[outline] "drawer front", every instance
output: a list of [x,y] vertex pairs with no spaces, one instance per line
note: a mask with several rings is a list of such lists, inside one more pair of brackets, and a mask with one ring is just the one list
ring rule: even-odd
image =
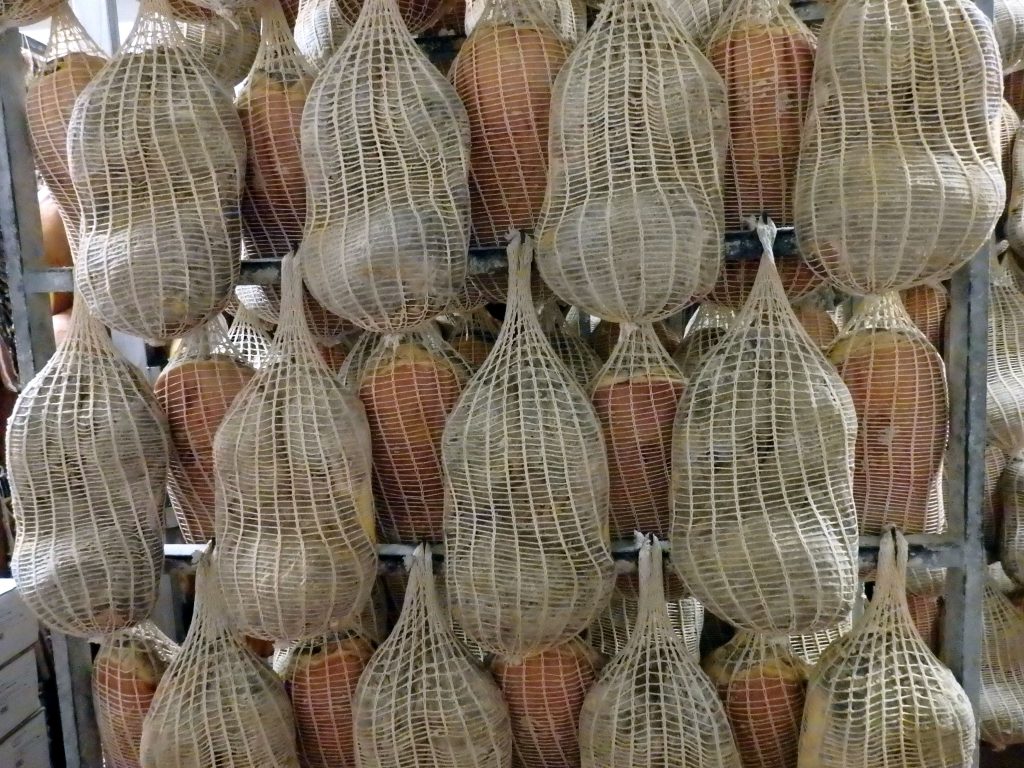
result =
[[38,635],[38,623],[20,597],[16,589],[8,588],[14,582],[10,580],[0,580],[0,665],[5,664],[37,641]]
[[44,711],[40,710],[36,715],[0,743],[0,765],[4,768],[50,768],[51,764]]
[[[38,690],[36,661],[34,652],[30,650],[0,668],[0,738],[10,733],[33,714],[40,706]],[[7,764],[0,762],[0,767]]]

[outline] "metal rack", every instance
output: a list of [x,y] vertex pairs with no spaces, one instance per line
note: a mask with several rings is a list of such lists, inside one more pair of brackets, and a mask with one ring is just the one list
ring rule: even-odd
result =
[[[981,531],[982,490],[984,479],[985,418],[989,248],[984,249],[952,279],[946,360],[949,373],[950,419],[948,530],[945,534],[908,536],[913,561],[924,565],[948,567],[943,658],[963,685],[976,710],[979,696],[982,622],[981,605],[986,561]],[[54,352],[47,292],[71,290],[71,270],[44,268],[35,176],[24,110],[24,64],[17,30],[0,35],[0,249],[5,259],[15,325],[15,342],[21,381],[26,383]],[[102,761],[93,715],[90,684],[91,652],[88,642],[53,633],[51,637],[56,669],[67,768],[100,768]],[[243,264],[242,283],[269,284],[279,279],[279,265],[272,260],[253,260]],[[726,238],[727,259],[755,258],[761,252],[755,237],[736,233]],[[472,253],[471,273],[490,272],[504,267],[504,252],[491,250]],[[165,549],[169,570],[187,567],[197,547],[170,545]],[[635,543],[625,540],[612,547],[621,569],[628,570],[636,555]],[[410,548],[387,544],[380,551],[383,568],[395,568]],[[877,555],[879,537],[861,537],[861,562],[872,563]],[[780,258],[796,252],[792,232],[781,233],[776,245]],[[794,4],[805,20],[821,19],[820,7],[802,0]],[[991,18],[993,0],[977,0],[978,7]]]

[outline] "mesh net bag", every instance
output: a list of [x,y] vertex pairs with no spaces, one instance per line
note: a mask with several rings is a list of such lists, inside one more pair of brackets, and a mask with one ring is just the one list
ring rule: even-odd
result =
[[[398,0],[398,8],[402,19],[409,31],[413,35],[419,35],[431,28],[445,9],[443,0]],[[335,0],[340,11],[342,19],[351,26],[355,26],[364,4],[364,0]]]
[[542,333],[529,291],[531,249],[528,243],[509,247],[510,295],[502,331],[489,357],[467,386],[446,427],[443,439],[443,458],[448,498],[445,521],[447,582],[455,621],[487,651],[518,657],[548,649],[582,632],[593,620],[612,590],[614,567],[609,548],[608,517],[608,470],[599,422],[582,389],[571,378]]
[[238,306],[229,328],[227,340],[230,346],[248,366],[254,369],[260,369],[268,359],[272,341],[271,336],[257,317],[243,306]]
[[998,750],[1024,742],[1024,615],[989,581],[985,587],[983,605],[983,625],[979,722],[982,740]]
[[646,540],[640,551],[641,602],[635,630],[618,656],[607,665],[583,702],[580,726],[581,767],[586,768],[615,768],[626,764],[637,768],[674,765],[698,768],[741,768],[740,758],[721,703],[712,684],[693,659],[682,639],[674,632],[665,605],[662,583],[662,549],[659,543]]
[[161,679],[178,652],[178,646],[168,638],[149,620],[137,626],[108,636],[102,642],[99,651],[93,661],[92,680],[92,694],[105,768],[140,768],[139,752],[144,718],[149,710]]
[[465,112],[455,92],[417,46],[400,18],[395,0],[368,0],[350,35],[318,77],[309,95],[302,125],[302,152],[307,181],[307,222],[299,258],[309,291],[325,308],[371,331],[393,332],[411,328],[443,312],[465,280],[467,270],[469,129]]
[[726,83],[728,105],[729,147],[725,163],[724,192],[725,225],[728,230],[742,230],[746,216],[770,215],[781,227],[793,224],[792,200],[802,127],[809,103],[815,48],[814,36],[785,0],[743,0],[729,5],[705,49],[709,60]]
[[260,43],[260,18],[255,11],[246,9],[232,18],[216,16],[179,22],[179,27],[189,49],[207,68],[220,83],[231,90],[244,79],[252,66]]
[[796,765],[799,736],[809,669],[803,661],[789,650],[786,638],[769,638],[763,635],[740,631],[733,639],[704,659],[702,667],[717,689],[733,732],[743,768],[789,768]]
[[438,768],[508,768],[511,762],[512,744],[508,710],[495,683],[454,636],[435,592],[429,544],[419,546],[413,556],[401,615],[392,632],[371,659],[360,680],[354,703],[358,765],[380,768],[418,768],[423,765]]
[[1024,297],[1014,284],[1004,264],[993,264],[988,322],[987,405],[987,438],[1009,455],[1015,455],[1024,449]]
[[67,156],[67,135],[68,125],[76,99],[107,62],[105,54],[92,39],[67,5],[62,3],[54,12],[50,25],[50,34],[42,68],[34,73],[28,84],[25,107],[37,170],[52,194],[66,224],[76,230],[80,210],[78,198],[73,188]]
[[998,447],[990,444],[985,447],[984,458],[985,478],[983,487],[982,510],[982,520],[984,541],[987,549],[992,550],[998,547],[1004,518],[1004,500],[1002,492],[1001,478],[1008,462],[1009,457]]
[[441,440],[446,421],[470,376],[469,368],[444,341],[424,331],[384,336],[360,368],[357,393],[365,408],[372,442],[373,473],[378,529],[383,542],[443,541],[444,489],[441,465]]
[[832,316],[824,309],[810,302],[798,302],[792,306],[794,314],[808,335],[820,350],[825,353],[836,339],[839,333],[838,327]]
[[557,81],[552,98],[551,155],[546,198],[538,230],[538,266],[546,283],[565,301],[605,320],[643,322],[670,316],[713,287],[721,260],[723,160],[729,138],[725,85],[661,0],[607,0],[588,34],[572,54]]
[[261,658],[251,651],[227,620],[227,605],[219,583],[219,558],[211,549],[201,557],[197,572],[195,613],[181,650],[165,673],[143,725],[141,748],[141,768],[209,768],[216,765],[237,768],[299,768],[293,717],[283,683]]
[[809,633],[789,636],[790,650],[811,667],[815,666],[826,649],[833,643],[849,632],[852,627],[853,619],[853,612],[835,626]]
[[185,543],[202,544],[214,537],[215,494],[214,489],[214,438],[232,403],[253,376],[253,370],[231,349],[225,337],[226,329],[221,318],[217,317],[189,334],[158,378],[154,388],[157,399],[169,423],[172,447],[167,485],[168,495]]
[[470,366],[474,371],[482,365],[491,351],[500,332],[500,328],[496,320],[483,308],[458,315],[448,340],[450,345]]
[[517,768],[578,768],[580,764],[579,753],[579,716],[585,695],[593,683],[603,661],[597,652],[580,639],[575,638],[563,644],[521,659],[494,656],[489,661],[489,668],[509,709],[514,751],[513,765]]
[[294,39],[299,49],[316,72],[323,71],[329,60],[345,40],[351,30],[351,26],[345,19],[337,0],[301,0],[294,28]]
[[296,641],[342,627],[363,610],[376,576],[376,563],[369,430],[361,403],[347,391],[322,359],[304,325],[301,304],[301,281],[293,257],[287,255],[282,262],[284,297],[281,320],[268,361],[237,397],[217,433],[214,449],[217,500],[216,521],[219,579],[234,622],[245,633],[271,640]]
[[992,124],[999,112],[1001,94],[998,52],[990,25],[983,13],[967,0],[937,0],[923,4],[906,0],[840,0],[833,7],[819,37],[811,105],[803,135],[794,201],[795,224],[800,250],[811,266],[831,283],[851,293],[882,293],[948,277],[987,241],[1004,206],[1005,188]]
[[860,534],[878,534],[887,523],[909,533],[936,533],[945,522],[936,518],[933,491],[941,480],[949,417],[945,371],[942,358],[906,314],[897,294],[867,297],[859,303],[842,334],[830,348],[828,354],[852,396],[858,422],[856,438],[853,490]]
[[586,391],[601,368],[601,360],[594,351],[567,322],[555,302],[550,302],[541,309],[540,318],[545,335],[555,353],[575,380]]
[[[471,134],[470,183],[473,244],[483,247],[503,246],[512,230],[533,230],[544,202],[548,157],[548,140],[553,86],[576,36],[574,18],[571,23],[555,24],[542,6],[532,0],[484,0],[480,18],[454,60],[449,75],[469,115]],[[550,4],[566,11],[565,1]],[[570,9],[561,16],[573,17]]]
[[994,9],[993,27],[999,50],[1004,76],[1020,70],[1024,68],[1024,3],[1019,0],[995,0]]
[[47,627],[86,639],[126,628],[148,617],[156,599],[163,562],[163,503],[169,444],[167,424],[150,389],[137,370],[117,355],[104,328],[89,315],[83,301],[75,300],[68,334],[53,356],[20,393],[7,423],[6,456],[16,536],[11,565],[21,598]]
[[678,410],[673,449],[672,561],[686,585],[705,607],[738,628],[777,634],[808,632],[835,624],[848,614],[855,597],[857,580],[857,530],[852,485],[856,416],[850,394],[793,314],[776,273],[770,248],[775,226],[758,225],[765,252],[749,300],[727,332],[690,381]]
[[940,650],[940,625],[942,617],[942,602],[939,596],[913,594],[908,588],[907,597],[907,603],[912,621],[921,638],[933,653],[938,654]]
[[[741,308],[746,301],[757,274],[758,260],[743,259],[738,261],[728,260],[723,262],[714,288],[707,296],[707,301],[725,307],[737,310]],[[821,278],[800,258],[782,258],[777,261],[776,267],[787,295],[791,302],[795,302],[821,285]]]
[[[608,658],[613,658],[620,653],[634,631],[639,610],[639,596],[637,588],[625,574],[619,574],[609,604],[603,609],[594,623],[587,630],[587,638],[592,647]],[[673,630],[683,640],[694,661],[699,660],[699,648],[704,618],[703,606],[691,596],[667,600],[666,607]]]
[[[1012,105],[1004,99],[1001,103],[1001,108],[999,118],[999,130],[1001,166],[1008,191],[1012,190],[1013,156],[1013,150],[1017,133],[1021,125],[1021,121]],[[1023,9],[1024,3],[1021,3]]]
[[298,740],[299,759],[304,768],[356,768],[353,704],[357,684],[373,653],[373,644],[356,633],[332,633],[290,646],[274,663],[274,669],[283,680],[291,700]]
[[59,11],[65,0],[0,0],[0,34],[10,29],[30,25],[43,20]]
[[900,292],[900,296],[906,312],[913,322],[935,348],[941,351],[943,349],[945,316],[949,306],[949,295],[942,283],[923,283]]
[[630,537],[635,530],[667,538],[670,520],[669,500],[672,430],[678,404],[686,382],[649,325],[625,324],[621,325],[621,335],[608,361],[590,384],[590,396],[601,425],[609,465],[610,511],[610,534],[613,540]]
[[907,562],[907,543],[897,530],[882,535],[874,597],[850,632],[828,648],[811,674],[801,735],[799,767],[804,768],[834,768],[899,766],[903,768],[966,768],[971,765],[978,734],[970,702],[950,671],[937,660],[915,629],[907,606],[904,575]]
[[75,282],[81,297],[100,320],[118,330],[147,339],[166,340],[180,336],[219,312],[226,304],[239,274],[237,209],[244,165],[244,143],[237,116],[227,94],[186,46],[174,22],[162,13],[167,9],[163,0],[144,0],[135,26],[119,51],[78,98],[68,129],[68,152],[74,189],[82,205],[82,241],[76,257]]
[[690,380],[710,353],[724,337],[729,327],[735,319],[736,313],[731,309],[708,302],[700,305],[687,325],[682,342],[673,354],[673,359],[686,380]]
[[1008,462],[998,481],[998,492],[1002,514],[1002,525],[998,535],[999,555],[1005,573],[1016,583],[1024,587],[1024,456],[1018,455]]

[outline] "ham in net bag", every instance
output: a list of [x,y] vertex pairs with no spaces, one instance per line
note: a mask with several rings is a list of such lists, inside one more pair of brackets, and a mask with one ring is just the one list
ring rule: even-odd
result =
[[790,651],[787,638],[773,638],[741,630],[734,638],[704,659],[702,667],[716,687],[735,737],[743,768],[790,768],[796,765],[800,731],[809,667]]
[[809,683],[800,742],[799,768],[889,768],[969,768],[979,734],[969,700],[953,675],[933,654],[914,627],[906,600],[905,581],[908,545],[899,530],[889,529],[881,537],[877,579],[872,600],[854,624],[852,631],[826,649],[813,672]]
[[234,768],[300,768],[295,745],[295,726],[284,685],[267,664],[247,647],[228,620],[225,600],[219,584],[219,560],[212,550],[202,555],[197,569],[195,614],[181,650],[164,675],[143,725],[141,748],[141,768],[208,768],[219,765]]
[[540,321],[546,337],[555,353],[575,379],[585,391],[601,368],[601,360],[590,346],[568,322],[554,300],[547,303],[540,311]]
[[357,768],[354,734],[353,700],[358,682],[373,653],[374,645],[356,632],[339,632],[316,637],[291,646],[275,660],[274,669],[284,681],[291,701],[297,733],[299,757],[304,768]]
[[1006,192],[993,123],[999,114],[1001,94],[999,56],[990,22],[969,0],[839,0],[832,8],[819,38],[810,111],[804,128],[794,201],[795,224],[800,250],[812,267],[834,285],[855,294],[882,293],[949,276],[987,241],[1003,208]]
[[358,684],[354,704],[358,765],[379,768],[467,768],[510,768],[512,749],[508,710],[492,678],[452,634],[450,622],[439,604],[435,590],[430,546],[422,543],[412,555],[408,582],[401,614],[390,636],[372,657]]
[[210,72],[232,94],[235,86],[243,80],[252,65],[260,43],[260,21],[257,12],[248,9],[230,19],[220,16],[196,19],[194,14],[186,14],[189,18],[178,23],[188,47]]
[[326,366],[303,323],[301,281],[293,257],[287,255],[282,262],[283,303],[281,320],[268,363],[258,371],[235,400],[216,435],[214,450],[217,501],[216,520],[219,580],[233,621],[245,633],[270,640],[297,641],[343,626],[363,610],[376,576],[376,564],[369,432],[363,407]]
[[185,543],[202,544],[214,537],[215,494],[214,489],[214,441],[217,431],[234,400],[253,376],[253,371],[230,346],[225,337],[226,329],[223,319],[216,317],[187,336],[157,380],[154,388],[157,399],[168,420],[172,444],[167,491]]
[[544,208],[538,227],[538,266],[547,284],[564,300],[603,320],[642,322],[666,318],[712,288],[721,261],[723,161],[728,141],[726,90],[723,81],[685,33],[663,0],[607,0],[588,34],[571,55],[555,84],[552,100],[551,154]]
[[108,326],[145,339],[166,340],[177,338],[216,314],[226,305],[238,275],[238,207],[245,160],[244,140],[229,96],[187,47],[163,0],[144,0],[133,30],[120,49],[78,98],[68,127],[68,151],[72,181],[82,209],[82,236],[75,266],[75,286],[92,312]]
[[25,107],[37,170],[51,193],[69,230],[69,240],[75,242],[80,210],[79,201],[72,184],[67,153],[67,134],[69,122],[77,97],[106,64],[106,55],[93,40],[66,4],[61,4],[51,18],[49,40],[41,70],[33,75],[28,84]]
[[1002,513],[1002,519],[999,534],[999,556],[1006,575],[1019,585],[1024,585],[1024,456],[1018,455],[1007,462],[998,482],[997,492]]
[[542,333],[529,291],[531,253],[529,241],[509,247],[510,295],[502,330],[492,353],[467,386],[446,427],[443,439],[443,459],[448,496],[446,515],[446,576],[454,619],[485,650],[510,656],[522,656],[550,648],[580,633],[593,621],[612,590],[614,567],[608,544],[608,468],[598,420],[582,389],[571,378]]
[[667,537],[670,522],[669,487],[670,483],[672,431],[678,404],[686,381],[665,350],[650,324],[637,325],[624,322],[620,329],[620,337],[607,362],[591,383],[589,389],[591,399],[601,424],[608,459],[610,482],[610,535],[613,540],[630,537],[635,530]]
[[994,16],[993,25],[996,40],[998,44],[1003,73],[1004,77],[1014,72],[1024,69],[1024,3],[1019,0],[995,0],[993,7]]
[[1024,297],[1014,283],[1005,263],[999,264],[993,263],[988,324],[987,407],[987,433],[990,441],[1011,456],[1024,450]]
[[30,25],[43,20],[58,10],[65,0],[0,0],[0,34],[10,29]]
[[157,598],[163,563],[163,505],[169,446],[168,425],[148,385],[139,372],[117,354],[103,326],[89,314],[84,301],[74,301],[69,332],[53,356],[18,396],[7,425],[6,454],[16,535],[11,567],[21,598],[47,627],[75,636],[89,638],[132,626],[148,617]]
[[299,49],[317,73],[321,72],[351,31],[351,26],[344,18],[337,0],[301,0],[294,28],[294,39]]
[[302,151],[308,191],[306,228],[299,259],[309,291],[325,308],[371,331],[393,332],[411,328],[443,312],[464,282],[467,269],[469,128],[466,113],[454,90],[417,46],[401,18],[396,0],[367,0],[349,36],[316,81],[308,97],[302,123]]
[[514,757],[513,764],[518,768],[579,768],[579,716],[584,698],[603,663],[602,656],[580,639],[575,637],[565,643],[521,659],[493,656],[489,660],[489,668],[509,709],[513,738]]
[[1012,745],[1024,743],[1024,615],[991,581],[987,581],[984,589],[983,608],[983,625],[979,724],[982,740],[998,751]]
[[747,216],[769,215],[779,226],[791,226],[793,222],[792,201],[802,127],[809,101],[816,43],[813,34],[797,16],[786,0],[740,0],[729,5],[705,49],[709,59],[726,84],[729,109],[729,148],[725,163],[724,191],[725,225],[729,231],[742,229]]
[[533,230],[544,201],[548,156],[548,143],[553,86],[576,37],[574,13],[566,0],[483,0],[480,16],[452,65],[449,75],[467,111],[471,130],[471,167],[470,182],[473,243],[487,248],[505,245],[512,230]]
[[99,651],[93,661],[92,682],[93,701],[105,765],[108,768],[140,768],[139,752],[144,718],[148,712],[161,679],[179,651],[178,645],[165,636],[156,625],[148,620],[132,628],[118,632],[103,639]]
[[775,270],[772,255],[773,223],[757,225],[764,251],[756,281],[749,298],[724,337],[696,371],[679,406],[673,448],[673,563],[686,585],[706,608],[738,628],[774,634],[808,632],[835,624],[848,614],[855,598],[857,581],[857,529],[852,484],[856,416],[850,394],[793,314]]
[[260,369],[268,359],[272,342],[271,335],[260,320],[252,313],[243,306],[238,306],[229,329],[227,339],[230,349],[234,350],[243,362],[253,369]]
[[740,768],[741,763],[726,715],[714,687],[673,629],[665,605],[662,570],[663,548],[656,538],[644,541],[639,554],[640,588],[640,609],[635,631],[618,656],[607,665],[585,698],[580,721],[581,768],[616,768],[627,765],[637,768],[655,768],[659,766],[686,766],[690,768]]

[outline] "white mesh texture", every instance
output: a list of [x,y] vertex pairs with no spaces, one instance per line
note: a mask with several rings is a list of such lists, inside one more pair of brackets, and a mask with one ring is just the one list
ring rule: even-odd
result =
[[728,141],[725,84],[660,0],[607,0],[587,36],[573,52],[557,80],[552,98],[551,157],[543,212],[538,229],[538,265],[545,281],[563,300],[605,320],[641,322],[671,316],[696,297],[711,291],[721,259],[723,163]]
[[168,495],[185,543],[202,544],[214,537],[215,494],[214,489],[214,438],[232,403],[253,376],[253,371],[230,346],[225,337],[227,330],[221,317],[217,317],[189,334],[157,379],[154,389],[159,404],[167,418],[171,435],[170,466],[167,483]]
[[293,257],[287,255],[281,264],[284,296],[281,320],[268,361],[238,395],[218,431],[214,445],[217,504],[216,525],[220,582],[234,623],[245,633],[271,640],[296,641],[339,628],[359,614],[368,599],[376,573],[369,430],[361,403],[343,387],[322,359],[304,325],[301,303],[301,281]]
[[345,21],[337,0],[301,0],[294,28],[294,36],[297,46],[317,72],[322,71],[331,57],[337,50],[351,31],[351,25]]
[[824,309],[809,300],[795,303],[792,306],[794,314],[810,337],[821,351],[825,353],[834,341],[839,333],[838,327],[832,316]]
[[998,537],[999,547],[999,557],[1006,575],[1019,585],[1024,587],[1024,456],[1018,455],[1007,463],[998,481],[998,494],[1002,514]]
[[429,545],[419,545],[412,559],[402,613],[390,636],[374,654],[360,680],[355,697],[355,727],[359,766],[378,768],[510,768],[512,747],[509,712],[493,679],[453,636],[450,624],[440,606],[434,586]]
[[272,341],[270,334],[259,319],[243,306],[238,306],[228,332],[228,342],[246,364],[255,369],[260,369],[268,358]]
[[900,292],[900,296],[906,312],[917,327],[934,347],[941,351],[944,346],[944,319],[949,306],[949,293],[941,283],[923,283]]
[[218,81],[230,91],[245,78],[253,63],[260,41],[260,18],[255,11],[246,9],[231,19],[217,16],[208,19],[179,22],[179,27],[189,48],[202,62]]
[[517,768],[576,768],[580,765],[579,752],[579,717],[584,698],[603,663],[601,656],[578,637],[560,645],[521,659],[511,659],[495,655],[489,661],[489,668],[509,709],[514,749],[513,765]]
[[[744,259],[735,261],[724,261],[719,272],[714,288],[707,296],[707,301],[716,304],[733,309],[740,309],[747,300],[751,288],[756,278],[758,264],[757,260]],[[776,267],[788,298],[794,302],[811,292],[821,284],[821,279],[800,257],[787,257],[777,261]]]
[[971,765],[978,734],[970,702],[950,671],[937,660],[914,628],[905,597],[906,541],[897,530],[882,535],[874,597],[862,616],[855,621],[853,630],[828,648],[812,673],[808,689],[800,745],[799,768],[879,768],[895,766],[902,768],[966,768]]
[[610,483],[610,532],[612,540],[629,537],[635,530],[667,538],[670,521],[669,488],[670,484],[672,432],[678,404],[686,381],[663,347],[652,326],[624,323],[620,328],[620,336],[607,362],[589,384],[589,394],[601,424],[608,460]]
[[7,31],[8,29],[30,25],[45,19],[58,11],[64,0],[0,0],[0,33]]
[[148,619],[135,627],[112,634],[102,641],[99,651],[93,660],[92,679],[92,694],[105,768],[140,768],[139,753],[144,719],[150,708],[159,683],[179,650],[178,646],[168,638]]
[[291,701],[297,734],[300,761],[304,768],[357,768],[354,731],[353,700],[359,679],[372,655],[375,646],[360,635],[351,633],[331,633],[292,645],[275,659],[274,669],[283,680]]
[[732,729],[743,768],[788,768],[796,764],[799,736],[809,667],[789,650],[787,638],[773,639],[759,634],[740,631],[730,642],[715,651],[703,660],[702,667],[716,687]]
[[712,303],[706,302],[700,305],[687,325],[682,342],[673,354],[673,359],[686,380],[690,380],[710,353],[724,337],[736,314],[733,310]]
[[611,594],[614,566],[609,549],[608,518],[608,471],[599,422],[582,389],[573,381],[542,333],[529,292],[530,242],[509,248],[510,294],[502,330],[491,354],[469,383],[448,422],[443,436],[443,457],[448,497],[445,522],[447,579],[454,620],[486,650],[514,657],[534,653],[570,639],[588,626]]
[[67,338],[17,398],[7,425],[6,457],[16,535],[10,566],[22,599],[47,627],[82,638],[106,634],[135,624],[148,617],[156,599],[163,562],[163,504],[169,445],[168,427],[150,388],[138,371],[117,355],[104,328],[88,312],[83,301],[75,300]]
[[466,278],[467,265],[469,125],[456,93],[418,47],[401,20],[395,0],[366,0],[362,15],[311,89],[302,121],[302,152],[307,181],[307,221],[299,258],[309,291],[325,308],[369,330],[393,332],[411,328],[443,312]]
[[492,350],[500,330],[499,323],[484,309],[480,308],[468,313],[457,314],[449,339],[449,344],[470,366],[474,371],[482,365]]
[[1024,743],[1024,615],[989,580],[985,587],[983,603],[983,626],[979,723],[982,740],[1000,750],[1011,745]]
[[990,292],[990,304],[988,320],[987,410],[987,438],[1009,455],[1014,455],[1024,450],[1024,297],[1014,284],[1004,265],[993,264]]
[[856,595],[857,537],[852,481],[856,416],[850,394],[794,316],[776,273],[770,250],[774,229],[758,225],[765,252],[749,300],[728,331],[691,379],[679,408],[674,435],[672,535],[673,563],[686,585],[705,607],[738,628],[786,635],[830,627],[848,614]]
[[1019,0],[995,0],[993,25],[996,40],[998,44],[1003,74],[1006,75],[1024,69],[1024,3]]
[[121,48],[78,98],[68,129],[68,152],[74,189],[82,205],[82,239],[76,259],[75,282],[81,297],[99,319],[113,328],[148,339],[167,340],[182,335],[224,308],[238,276],[238,206],[245,152],[239,121],[227,94],[186,46],[174,22],[161,13],[167,8],[163,0],[144,0],[135,26]]
[[215,766],[274,768],[300,768],[296,753],[294,720],[283,683],[260,657],[250,650],[227,621],[227,607],[219,583],[219,563],[213,550],[203,554],[197,570],[195,614],[181,650],[165,673],[143,725],[141,748],[141,768],[208,768]]
[[[412,35],[419,35],[428,30],[437,20],[444,9],[444,0],[397,0],[399,10],[402,20]],[[362,9],[366,4],[361,0],[335,0],[340,11],[342,18],[350,25],[355,25]]]
[[588,343],[581,338],[575,328],[564,317],[554,301],[549,301],[540,311],[541,324],[547,339],[555,353],[575,380],[585,391],[588,387],[601,368],[601,360]]
[[699,768],[740,768],[741,764],[726,715],[713,685],[694,660],[682,639],[674,631],[666,608],[662,582],[662,546],[656,541],[644,540],[639,557],[641,601],[636,628],[619,655],[607,665],[585,699],[581,715],[580,740],[582,768],[615,768],[626,765],[641,768],[671,765]]
[[906,0],[840,0],[832,8],[819,36],[811,106],[802,139],[794,208],[800,250],[812,267],[837,287],[859,294],[905,289],[919,283],[947,278],[986,242],[1003,208],[1005,193],[993,123],[1000,109],[1000,64],[991,25],[973,3],[966,0],[937,0],[923,4]]
[[790,636],[789,641],[792,652],[801,658],[811,667],[817,664],[823,652],[834,642],[851,630],[853,621],[853,615],[852,610],[850,615],[845,618],[836,626],[810,633]]

